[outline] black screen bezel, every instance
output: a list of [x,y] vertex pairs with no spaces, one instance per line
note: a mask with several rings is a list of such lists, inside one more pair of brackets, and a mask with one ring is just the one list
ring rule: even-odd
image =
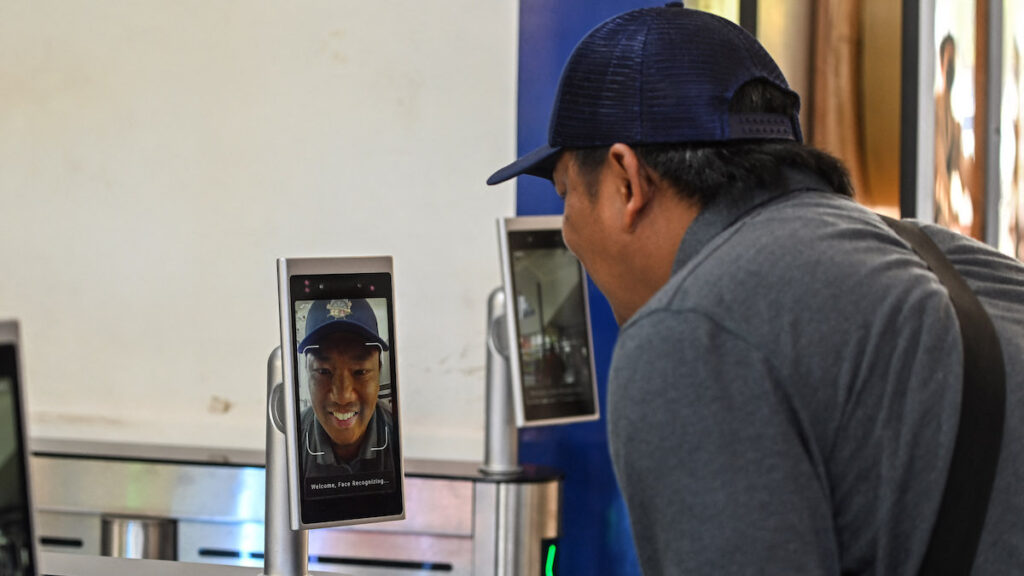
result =
[[16,343],[6,342],[0,342],[0,378],[6,378],[10,381],[12,386],[13,425],[15,436],[15,444],[21,452],[20,456],[21,464],[20,470],[21,490],[20,498],[24,508],[24,526],[27,531],[28,542],[26,544],[28,551],[29,559],[28,574],[33,574],[37,572],[38,560],[36,553],[34,538],[33,509],[30,492],[28,461],[29,450],[25,432],[21,383],[19,376],[18,352]]
[[[391,379],[391,398],[395,441],[392,449],[396,489],[390,492],[307,498],[301,488],[306,478],[301,458],[297,461],[298,470],[300,517],[302,524],[331,523],[364,520],[401,515],[404,510],[404,484],[401,479],[404,472],[402,468],[400,417],[401,404],[396,362],[398,349],[394,326],[394,303],[392,277],[390,273],[368,273],[289,275],[289,312],[293,327],[297,324],[295,306],[298,301],[352,298],[386,298],[388,312],[389,360]],[[295,407],[293,417],[295,438],[301,438],[301,423],[299,385],[300,355],[297,351],[297,342],[293,333],[291,341],[295,384],[290,392]],[[301,453],[296,446],[296,454]]]
[[[521,406],[525,422],[535,424],[550,421],[596,417],[598,413],[598,405],[593,362],[587,365],[588,372],[587,383],[588,398],[576,401],[553,404],[533,405],[528,402],[526,391],[521,389]],[[558,249],[571,253],[565,243],[561,229],[507,230],[507,241],[510,277],[512,284],[512,295],[516,296],[520,293],[515,268],[515,252],[527,250],[543,250]],[[582,322],[589,328],[589,322],[586,296],[587,282],[581,266],[579,266],[579,294],[583,307],[580,311]],[[520,339],[520,327],[518,321],[521,312],[518,297],[513,297],[515,337]],[[515,348],[517,357],[512,360],[517,362],[520,378],[524,372],[522,348],[517,344]],[[587,339],[588,353],[593,359],[593,344]],[[516,385],[522,387],[523,383],[519,381]]]

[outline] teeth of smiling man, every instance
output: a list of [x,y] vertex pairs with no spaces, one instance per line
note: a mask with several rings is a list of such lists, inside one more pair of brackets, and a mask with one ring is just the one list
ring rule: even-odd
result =
[[332,415],[333,415],[340,420],[347,420],[353,417],[357,413],[353,411],[349,412],[341,412],[331,411]]

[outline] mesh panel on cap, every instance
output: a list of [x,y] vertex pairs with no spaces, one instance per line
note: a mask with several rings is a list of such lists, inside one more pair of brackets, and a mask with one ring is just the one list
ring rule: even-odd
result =
[[[577,147],[605,145],[618,141],[634,144],[724,140],[731,136],[750,137],[752,133],[735,134],[730,128],[738,124],[729,120],[728,102],[740,86],[753,79],[766,79],[788,90],[785,79],[766,51],[742,28],[722,18],[699,11],[669,7],[637,10],[609,20],[590,33],[577,47],[565,68],[552,117],[549,138],[550,145]],[[779,132],[763,132],[766,137],[785,137]]]

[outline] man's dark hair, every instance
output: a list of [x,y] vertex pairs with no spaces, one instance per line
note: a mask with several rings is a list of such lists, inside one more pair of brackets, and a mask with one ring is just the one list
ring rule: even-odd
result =
[[938,52],[940,57],[944,55],[947,50],[951,50],[955,51],[955,40],[952,35],[947,33],[942,39],[939,46]]
[[[951,91],[955,76],[956,62],[955,60],[956,46],[955,40],[951,34],[946,34],[941,41],[938,51],[939,63],[943,68],[945,75],[945,88],[947,92]],[[948,63],[945,60],[945,56],[948,51],[951,57]]]
[[[839,160],[824,152],[794,141],[770,140],[745,140],[716,143],[694,143],[639,145],[633,147],[641,161],[670,184],[683,199],[696,202],[702,209],[714,203],[740,200],[750,189],[777,188],[783,185],[783,169],[788,168],[804,169],[818,175],[835,193],[850,197],[854,196],[848,172]],[[742,86],[730,101],[730,113],[770,113],[796,116],[799,106],[799,98],[767,82],[753,81]],[[584,179],[593,179],[607,157],[609,147],[574,149],[576,165]]]

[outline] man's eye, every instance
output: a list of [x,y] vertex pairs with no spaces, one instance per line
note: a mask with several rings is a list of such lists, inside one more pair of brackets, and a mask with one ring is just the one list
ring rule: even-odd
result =
[[370,371],[367,369],[357,369],[353,372],[355,376],[359,376],[359,377],[367,375]]
[[315,369],[313,373],[319,376],[329,376],[332,372],[328,369],[322,368],[320,369]]

